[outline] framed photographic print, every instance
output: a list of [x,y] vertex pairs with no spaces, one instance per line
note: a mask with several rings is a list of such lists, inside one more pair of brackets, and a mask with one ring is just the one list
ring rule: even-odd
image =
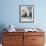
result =
[[19,21],[21,22],[25,22],[23,23],[27,22],[25,23],[30,22],[34,22],[34,5],[20,5],[19,8]]

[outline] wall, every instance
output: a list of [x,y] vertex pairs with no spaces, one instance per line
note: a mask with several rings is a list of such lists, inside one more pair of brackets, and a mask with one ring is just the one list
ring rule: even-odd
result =
[[[46,12],[45,14],[46,10],[46,4],[45,6],[46,2],[46,1],[41,0],[43,1],[39,0],[26,0],[28,1],[24,0],[1,0],[1,9],[0,22],[0,26],[2,24],[6,26],[10,24],[12,24],[17,28],[27,28],[31,27],[29,28],[34,27],[40,27],[38,26],[46,28],[46,21],[45,23],[46,17]],[[19,5],[34,5],[34,23],[20,23],[19,20]]]

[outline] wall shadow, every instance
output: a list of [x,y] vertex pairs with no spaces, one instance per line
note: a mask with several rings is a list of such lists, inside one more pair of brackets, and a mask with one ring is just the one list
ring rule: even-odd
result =
[[3,33],[4,32],[6,32],[6,26],[4,24],[0,24],[0,43],[2,43]]

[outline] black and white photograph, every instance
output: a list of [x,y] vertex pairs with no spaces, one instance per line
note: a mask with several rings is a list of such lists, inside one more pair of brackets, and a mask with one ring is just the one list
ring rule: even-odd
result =
[[19,13],[21,15],[19,16],[20,18],[20,22],[34,22],[34,5],[20,5],[19,9]]

